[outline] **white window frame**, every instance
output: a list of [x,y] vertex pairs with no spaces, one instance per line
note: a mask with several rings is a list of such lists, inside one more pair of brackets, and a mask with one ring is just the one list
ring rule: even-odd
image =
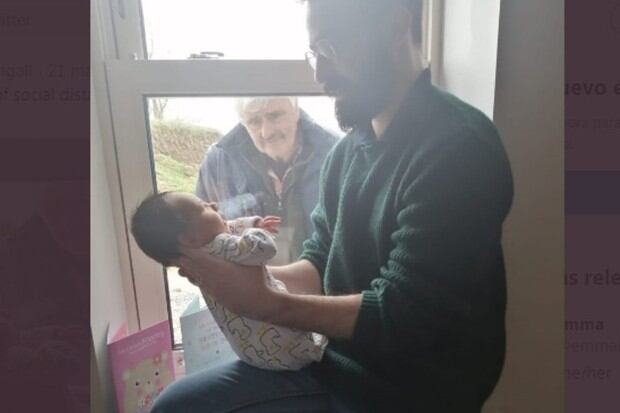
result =
[[[102,28],[115,42],[116,58],[106,59],[105,66],[114,136],[104,143],[116,156],[122,203],[123,228],[117,228],[117,234],[128,234],[128,221],[134,209],[145,196],[154,190],[155,181],[151,155],[147,98],[152,97],[211,97],[267,95],[308,96],[321,95],[322,91],[313,79],[313,73],[307,62],[294,60],[144,60],[145,55],[140,0],[96,0],[95,12],[110,13],[109,23]],[[121,260],[130,264],[122,267],[125,288],[132,288],[134,292],[125,294],[130,330],[135,331],[169,318],[164,272],[161,266],[148,258],[142,253],[131,236],[127,236],[127,248]],[[436,40],[434,27],[437,19],[431,16],[438,8],[430,7],[425,14],[426,35],[433,32],[432,41],[427,35],[424,45],[424,55],[429,59]],[[442,0],[432,0],[436,3]]]
[[[142,199],[155,189],[149,142],[149,126],[147,99],[152,96],[186,97],[195,96],[295,95],[318,95],[322,92],[314,82],[310,67],[304,61],[108,61],[106,67],[116,142],[116,149],[125,217],[129,217]],[[139,249],[133,238],[129,236],[129,258],[132,269],[132,282],[136,303],[127,307],[137,309],[139,327],[145,327],[167,318],[168,314],[164,278],[155,276],[163,273],[161,266],[145,256]]]

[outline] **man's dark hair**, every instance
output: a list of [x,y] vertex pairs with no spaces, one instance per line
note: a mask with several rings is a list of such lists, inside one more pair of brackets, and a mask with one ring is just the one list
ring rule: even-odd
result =
[[[356,0],[361,9],[365,9],[365,15],[372,19],[382,15],[380,14],[390,9],[388,8],[399,4],[403,5],[411,11],[413,23],[412,26],[412,37],[415,44],[418,45],[422,44],[423,36],[423,28],[422,17],[424,6],[424,0]],[[302,4],[311,2],[317,0],[299,0]],[[324,0],[336,2],[337,0]]]
[[171,261],[181,256],[178,244],[178,237],[187,229],[187,223],[179,213],[174,210],[165,198],[171,192],[163,192],[151,195],[142,201],[133,214],[131,220],[131,231],[138,245],[144,253],[156,261],[166,266],[171,265]]

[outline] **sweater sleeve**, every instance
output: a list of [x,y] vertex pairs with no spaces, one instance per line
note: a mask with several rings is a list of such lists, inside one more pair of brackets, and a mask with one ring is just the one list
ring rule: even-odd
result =
[[445,337],[471,337],[484,334],[484,324],[489,320],[504,318],[504,270],[490,270],[501,258],[501,227],[512,200],[512,182],[508,165],[503,156],[481,141],[473,139],[460,139],[426,162],[425,167],[415,173],[405,185],[396,208],[397,228],[391,235],[392,246],[388,259],[363,295],[361,307],[351,344],[362,351],[369,349],[410,354],[426,354],[420,350],[445,342]]

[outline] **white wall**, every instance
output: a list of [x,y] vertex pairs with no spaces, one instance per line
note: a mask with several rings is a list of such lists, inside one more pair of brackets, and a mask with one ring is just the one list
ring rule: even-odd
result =
[[445,0],[443,4],[440,20],[443,20],[443,31],[439,55],[433,57],[441,59],[435,77],[435,82],[452,93],[483,111],[488,116],[492,118],[494,102],[497,49],[497,43],[499,24],[500,0]]
[[[103,153],[101,138],[101,131],[97,114],[95,99],[91,99],[91,279],[91,331],[96,362],[100,376],[99,381],[101,388],[92,390],[101,392],[104,403],[111,403],[114,399],[114,394],[111,386],[106,347],[106,335],[108,323],[122,322],[127,319],[119,263],[118,244],[116,240],[115,225],[113,217],[111,199]],[[110,412],[115,410],[108,404],[102,411]]]
[[511,160],[515,181],[515,199],[511,215],[505,226],[505,242],[509,283],[508,330],[508,355],[503,376],[494,398],[489,403],[489,412],[505,413],[512,412],[564,412],[564,135],[564,2],[560,0],[506,0],[502,2],[500,26],[496,93],[495,120],[503,137]]
[[116,53],[110,31],[102,30],[102,25],[109,23],[108,3],[95,0],[91,2],[91,169],[91,331],[92,338],[91,379],[91,408],[93,412],[116,412],[115,398],[107,356],[106,337],[108,325],[128,321],[130,326],[138,324],[130,307],[134,304],[131,277],[121,277],[122,271],[128,272],[130,265],[127,261],[126,254],[118,253],[127,248],[126,234],[124,233],[122,201],[114,153],[112,128],[104,69],[104,57],[113,58]]
[[90,413],[104,413],[113,411],[110,404],[104,400],[103,387],[101,383],[101,378],[99,369],[97,364],[96,355],[93,344],[91,339],[90,348],[91,352],[90,357]]

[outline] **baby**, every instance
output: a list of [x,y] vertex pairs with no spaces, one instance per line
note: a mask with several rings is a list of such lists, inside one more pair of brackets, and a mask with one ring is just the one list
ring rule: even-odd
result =
[[[150,257],[168,267],[180,255],[179,244],[202,247],[210,254],[238,264],[257,266],[262,266],[278,252],[273,237],[281,220],[276,217],[248,217],[226,222],[219,213],[216,204],[204,202],[192,194],[177,192],[165,192],[147,197],[136,210],[132,218],[132,233],[140,248]],[[212,315],[234,351],[241,360],[256,367],[275,370],[296,370],[321,359],[327,342],[326,337],[316,333],[299,331],[241,317],[228,310],[203,291],[203,296]],[[285,285],[268,273],[268,282],[276,289],[286,291]]]

